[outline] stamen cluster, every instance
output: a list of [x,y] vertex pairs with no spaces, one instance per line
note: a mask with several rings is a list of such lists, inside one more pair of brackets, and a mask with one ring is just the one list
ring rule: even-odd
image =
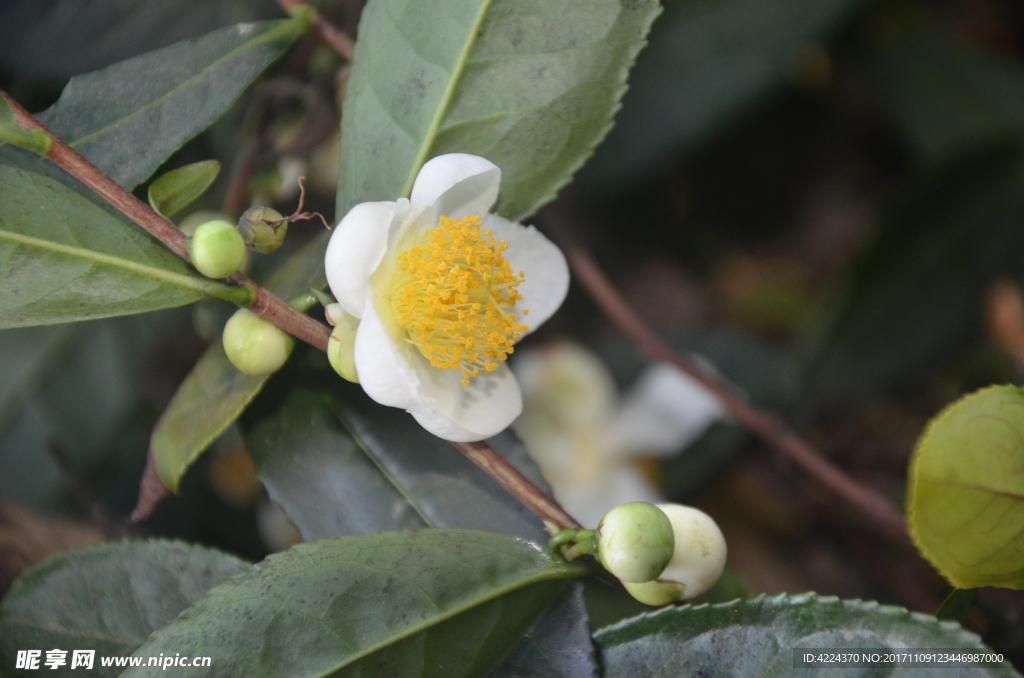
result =
[[476,215],[453,221],[441,215],[439,226],[423,233],[418,244],[398,255],[399,269],[393,280],[390,302],[397,322],[405,330],[408,342],[415,346],[437,369],[462,369],[462,384],[467,385],[472,377],[495,370],[513,351],[513,345],[529,327],[517,322],[513,308],[522,297],[515,288],[526,279],[524,273],[514,274],[503,254],[509,247],[505,241],[497,242],[491,230],[481,231],[481,218]]

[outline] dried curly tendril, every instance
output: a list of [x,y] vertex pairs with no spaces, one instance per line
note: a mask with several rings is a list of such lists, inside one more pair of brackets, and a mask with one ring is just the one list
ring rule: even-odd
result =
[[[515,307],[521,296],[516,287],[525,280],[525,273],[514,274],[503,254],[509,247],[505,241],[497,242],[491,230],[481,230],[481,216],[469,216],[455,221],[441,216],[437,227],[424,232],[414,246],[398,255],[399,269],[393,278],[390,300],[396,321],[405,331],[407,340],[438,369],[461,369],[463,386],[482,372],[494,371],[513,351],[513,344],[530,328],[518,322]],[[525,316],[529,311],[521,308],[520,313]]]

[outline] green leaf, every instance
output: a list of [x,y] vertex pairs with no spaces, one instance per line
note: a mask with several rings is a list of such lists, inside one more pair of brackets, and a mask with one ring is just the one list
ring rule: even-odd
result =
[[[211,668],[192,670],[195,676],[278,675],[294,677],[340,675],[392,675],[455,678],[484,675],[515,643],[563,588],[556,580],[581,575],[585,568],[556,559],[532,542],[486,532],[454,529],[432,529],[332,539],[300,545],[266,560],[214,590],[140,647],[135,656],[150,657],[202,647],[202,654],[212,657]],[[128,669],[124,676],[163,675],[159,668]]]
[[278,57],[308,28],[305,21],[291,19],[238,24],[195,39],[186,40],[71,79],[57,103],[38,116],[43,124],[129,191],[150,176],[168,156],[219,118],[263,70]]
[[1005,274],[1019,279],[1024,270],[1019,253],[1024,247],[1024,233],[1019,226],[1024,218],[1024,174],[1018,161],[1002,154],[961,162],[939,176],[927,179],[881,219],[879,238],[855,265],[848,281],[816,321],[818,335],[805,348],[806,372],[818,397],[843,402],[862,399],[919,375],[939,361],[951,355],[979,333],[978,312],[989,284]]
[[148,190],[149,203],[155,211],[164,216],[169,217],[195,200],[213,183],[222,168],[217,160],[208,160],[190,164],[168,172],[153,181]]
[[188,265],[74,179],[42,158],[7,145],[0,147],[0,286],[5,291],[0,300],[0,328],[50,324],[137,313],[182,305],[195,301],[204,293],[218,296],[248,294],[243,290],[191,275]]
[[1024,473],[1024,390],[1011,386],[994,386],[973,393],[947,407],[931,421],[916,445],[910,466],[908,484],[908,519],[914,541],[925,557],[958,589],[991,586],[1024,589]]
[[10,143],[42,155],[48,155],[54,139],[44,131],[37,129],[26,130],[19,127],[16,122],[13,111],[5,95],[0,92],[0,143]]
[[[540,522],[513,497],[448,443],[426,432],[406,412],[374,403],[357,387],[339,383],[341,396],[336,400],[301,390],[291,393],[281,407],[246,434],[247,446],[257,465],[258,473],[272,499],[282,506],[306,540],[428,526],[478,528],[542,541],[548,539]],[[508,434],[490,441],[528,475],[536,474],[536,467],[527,459],[523,447]]]
[[891,111],[922,164],[935,166],[1000,142],[1020,143],[1024,136],[1024,70],[1017,62],[973,49],[966,44],[939,39],[934,31],[911,34],[877,56],[877,70]]
[[583,595],[583,585],[579,582],[570,582],[556,601],[495,670],[488,674],[488,678],[596,678],[599,674],[589,631],[587,610]]
[[[99,657],[130,654],[155,631],[174,619],[180,612],[200,599],[213,587],[248,569],[250,564],[211,549],[174,542],[152,540],[115,542],[65,552],[46,560],[23,573],[4,598],[0,611],[0,653],[13,662],[17,650],[58,648],[70,651],[76,649],[95,649],[97,655],[93,670],[102,676],[117,676],[123,669],[100,666]],[[69,662],[54,675],[75,676]]]
[[650,45],[639,58],[614,129],[580,176],[581,182],[599,190],[615,188],[632,177],[641,182],[676,153],[693,150],[707,143],[769,93],[790,81],[800,52],[822,48],[821,43],[862,5],[864,0],[688,0],[666,3],[665,13],[651,32]]
[[[594,636],[605,678],[621,678],[639,676],[771,676],[794,675],[794,648],[819,648],[833,652],[870,648],[942,648],[943,652],[960,650],[990,652],[978,637],[953,622],[941,622],[930,616],[872,602],[822,597],[809,593],[796,595],[786,594],[718,605],[670,607],[637,617],[600,631]],[[1007,663],[995,665],[948,668],[940,672],[944,676],[1019,676]],[[889,673],[861,673],[843,668],[834,675],[885,675]],[[820,675],[824,669],[813,669],[807,672]]]
[[[202,452],[235,421],[261,390],[269,377],[243,374],[230,363],[220,341],[216,340],[209,347],[180,386],[153,431],[150,446],[151,456],[160,478],[169,489],[176,492],[180,481],[189,467]],[[329,234],[325,233],[313,240],[278,269],[267,282],[268,289],[279,296],[290,299],[310,287],[319,289],[327,285],[323,269],[324,253]]]
[[343,215],[356,203],[408,196],[419,169],[428,159],[451,151],[485,156],[501,168],[503,175],[497,212],[517,221],[553,198],[607,133],[624,90],[627,73],[661,5],[653,0],[591,0],[585,3],[568,0],[370,0],[362,13],[355,59],[342,114],[342,152],[336,214]]
[[67,483],[48,448],[55,445],[99,495],[107,495],[109,488],[129,486],[138,479],[138,451],[147,444],[153,415],[143,374],[152,368],[168,335],[183,331],[190,314],[180,311],[163,312],[53,326],[28,327],[0,331],[0,374],[4,375],[0,389],[0,494],[21,504],[45,510],[56,510],[61,499],[67,500]]

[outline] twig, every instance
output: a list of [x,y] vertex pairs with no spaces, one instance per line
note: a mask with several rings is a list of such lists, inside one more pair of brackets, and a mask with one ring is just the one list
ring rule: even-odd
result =
[[575,278],[582,284],[597,303],[621,330],[634,339],[651,357],[674,365],[698,381],[718,397],[729,412],[752,432],[805,470],[810,476],[877,521],[889,535],[903,543],[908,543],[907,525],[903,514],[886,499],[872,489],[853,480],[841,469],[826,459],[777,418],[754,407],[708,375],[688,359],[671,349],[657,335],[629,306],[588,252],[578,246],[567,249],[568,259]]
[[[188,262],[187,238],[174,224],[154,211],[54,135],[12,99],[8,97],[18,124],[23,128],[42,129],[54,139],[53,147],[48,157],[100,195]],[[537,515],[561,528],[577,528],[581,527],[557,503],[484,443],[455,443],[456,447]],[[231,279],[235,283],[251,287],[255,293],[255,301],[249,310],[322,351],[326,351],[330,332],[329,328],[295,309],[279,298],[237,272]],[[166,495],[158,490],[149,497],[144,508],[136,510],[132,519],[139,519],[149,514]],[[143,480],[143,495],[147,483],[155,490],[159,479],[148,475]]]
[[[114,181],[102,171],[53,134],[1,89],[0,96],[6,97],[14,113],[17,124],[24,129],[41,129],[52,137],[53,145],[47,157],[61,167],[163,243],[181,258],[189,261],[187,236],[170,221],[156,212]],[[252,289],[254,301],[249,310],[298,338],[326,352],[330,329],[312,318],[291,308],[287,303],[256,284],[240,273],[231,276],[232,282]]]
[[312,25],[321,39],[341,56],[350,62],[354,59],[354,43],[350,37],[335,27],[310,5],[302,0],[277,0],[278,3],[291,17],[300,12],[314,10],[311,17]]
[[541,519],[555,525],[560,529],[579,529],[583,527],[571,517],[561,506],[523,475],[484,442],[471,442],[469,443],[453,443],[461,452],[515,496],[530,510]]

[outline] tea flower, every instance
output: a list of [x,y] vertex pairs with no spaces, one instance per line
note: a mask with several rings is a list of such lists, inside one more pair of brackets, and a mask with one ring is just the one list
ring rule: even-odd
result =
[[505,362],[516,341],[549,318],[562,303],[568,288],[568,268],[562,252],[533,227],[526,227],[489,212],[498,195],[500,169],[486,159],[466,154],[449,154],[432,159],[420,169],[409,199],[355,205],[334,230],[325,259],[327,278],[338,305],[327,310],[330,319],[357,325],[350,350],[358,379],[368,395],[379,403],[408,410],[431,433],[452,441],[473,441],[493,436],[507,427],[523,409],[519,386]]

